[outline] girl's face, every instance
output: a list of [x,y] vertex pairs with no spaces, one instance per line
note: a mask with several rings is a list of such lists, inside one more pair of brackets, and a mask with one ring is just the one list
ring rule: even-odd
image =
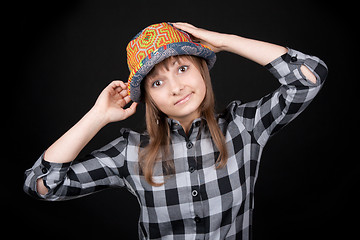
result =
[[183,122],[190,123],[196,118],[200,117],[199,107],[204,99],[206,92],[206,87],[202,76],[199,70],[192,61],[185,57],[173,57],[157,65],[147,76],[144,83],[145,85],[145,90],[151,97],[160,111],[161,111],[169,117],[173,119],[177,120],[181,123]]

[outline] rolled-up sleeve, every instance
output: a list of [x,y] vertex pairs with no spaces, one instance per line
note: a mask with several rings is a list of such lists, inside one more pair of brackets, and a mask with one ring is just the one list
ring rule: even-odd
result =
[[[82,158],[77,159],[69,163],[55,163],[49,162],[44,159],[44,154],[39,158],[31,168],[25,171],[24,191],[31,196],[40,199],[53,201],[58,200],[66,200],[79,197],[110,187],[123,187],[125,184],[122,176],[123,168],[127,166],[124,164],[125,158],[126,144],[127,140],[122,136],[102,148],[93,152]],[[41,178],[49,193],[43,195],[39,194],[37,190],[37,180]]]
[[[281,85],[278,89],[258,100],[240,105],[237,110],[237,114],[242,118],[242,122],[245,123],[247,129],[252,132],[259,144],[264,146],[271,135],[275,133],[299,115],[310,103],[315,97],[320,90],[327,76],[327,67],[325,63],[317,57],[308,55],[292,49],[288,49],[288,52],[274,60],[265,66],[278,80]],[[314,83],[305,77],[300,68],[303,64],[316,76],[316,82]]]
[[[283,85],[303,86],[314,87],[322,85],[326,78],[327,74],[327,66],[322,60],[315,56],[311,56],[295,50],[289,48],[287,53],[274,60],[265,66],[279,81]],[[306,78],[301,71],[300,68],[303,64],[315,75],[316,79],[316,83],[313,83]]]
[[42,177],[44,184],[48,189],[49,191],[47,195],[51,195],[56,186],[57,186],[64,180],[69,168],[72,163],[52,163],[47,161],[43,159],[44,154],[42,154],[38,160],[34,163],[33,167],[25,171],[24,191],[30,195],[36,198],[42,198],[40,199],[46,198],[46,195],[42,195],[37,192],[37,180]]

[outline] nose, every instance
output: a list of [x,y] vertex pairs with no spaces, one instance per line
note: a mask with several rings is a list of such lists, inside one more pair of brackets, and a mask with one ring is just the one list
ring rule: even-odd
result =
[[180,80],[175,78],[176,77],[173,77],[169,79],[169,81],[171,89],[171,95],[175,96],[180,94],[181,92],[184,88],[184,86]]

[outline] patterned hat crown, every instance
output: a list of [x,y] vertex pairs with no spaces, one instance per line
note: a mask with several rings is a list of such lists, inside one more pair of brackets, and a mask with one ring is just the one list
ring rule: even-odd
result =
[[128,91],[131,99],[136,102],[140,101],[141,97],[141,93],[140,84],[142,80],[151,70],[156,64],[171,56],[182,55],[193,55],[203,57],[207,62],[209,69],[212,67],[216,60],[216,55],[209,47],[192,41],[189,34],[172,26],[172,24],[163,22],[165,23],[154,24],[147,27],[137,34],[129,43],[126,48],[127,54],[127,61],[130,72],[128,83]]

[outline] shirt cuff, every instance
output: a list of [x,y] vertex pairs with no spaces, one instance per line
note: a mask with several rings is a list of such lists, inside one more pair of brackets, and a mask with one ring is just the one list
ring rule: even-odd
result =
[[[25,173],[24,191],[30,195],[37,198],[45,198],[49,195],[51,195],[54,190],[59,184],[59,183],[63,182],[66,175],[71,165],[71,162],[67,163],[57,163],[49,162],[44,159],[44,155],[43,153],[35,163],[32,168],[28,169]],[[37,179],[42,178],[44,184],[49,190],[46,195],[42,195],[37,192]]]
[[[307,86],[311,87],[321,85],[324,81],[327,75],[327,66],[322,60],[317,57],[305,54],[294,49],[288,48],[288,52],[277,58],[265,66],[280,82],[281,84],[285,85],[289,84],[299,86]],[[316,83],[312,82],[306,78],[300,69],[302,65],[306,66],[316,77]]]

